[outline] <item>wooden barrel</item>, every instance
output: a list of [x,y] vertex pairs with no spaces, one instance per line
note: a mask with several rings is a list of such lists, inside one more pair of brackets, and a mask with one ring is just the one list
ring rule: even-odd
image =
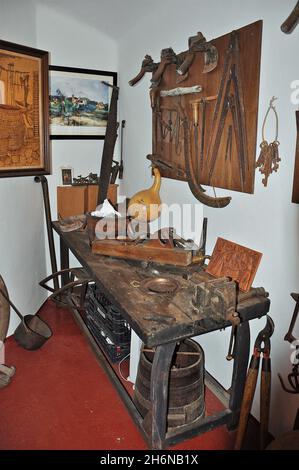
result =
[[[191,423],[197,419],[203,417],[205,412],[204,389],[204,354],[202,349],[199,344],[192,340],[186,339],[180,343],[175,352],[173,359],[170,373],[169,388],[169,398],[167,423],[169,428],[171,428]],[[133,400],[140,413],[144,418],[150,408],[150,383],[152,364],[154,353],[150,352],[142,351],[140,357],[134,393]]]

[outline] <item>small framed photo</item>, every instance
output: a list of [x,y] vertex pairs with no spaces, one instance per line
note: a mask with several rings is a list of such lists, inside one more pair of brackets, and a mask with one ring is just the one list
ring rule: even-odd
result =
[[56,66],[50,66],[50,85],[49,108],[50,134],[50,139],[104,139],[106,131],[109,107],[112,91],[112,86],[117,85],[117,72],[112,72]]
[[62,184],[65,185],[71,185],[72,183],[72,169],[70,168],[62,168],[61,170]]

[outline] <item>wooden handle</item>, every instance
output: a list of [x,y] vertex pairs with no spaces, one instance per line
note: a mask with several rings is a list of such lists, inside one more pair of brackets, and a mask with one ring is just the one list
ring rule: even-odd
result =
[[260,450],[263,450],[267,444],[269,421],[270,402],[271,396],[271,362],[270,358],[264,358],[262,362],[261,386],[260,391]]
[[133,86],[140,81],[143,77],[146,71],[145,68],[142,68],[138,74],[137,75],[137,76],[130,80],[129,83],[130,86]]
[[292,32],[298,23],[299,19],[299,0],[291,13],[281,26],[281,29],[284,33],[289,34]]
[[242,403],[239,422],[235,444],[234,450],[240,450],[242,445],[246,430],[249,414],[251,409],[256,386],[257,381],[260,358],[253,356],[252,357],[246,381]]

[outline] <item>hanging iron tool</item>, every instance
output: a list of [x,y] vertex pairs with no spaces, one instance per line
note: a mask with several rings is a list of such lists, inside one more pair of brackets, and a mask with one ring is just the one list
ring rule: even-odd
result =
[[195,153],[195,163],[196,173],[198,176],[199,172],[199,164],[198,143],[198,139],[199,131],[198,133],[199,123],[199,106],[198,102],[192,102],[191,105],[192,105],[193,119],[193,129]]
[[230,41],[225,60],[223,74],[221,80],[220,87],[212,121],[212,130],[209,149],[208,150],[208,157],[210,161],[209,180],[210,185],[218,156],[223,132],[229,110],[231,110],[234,130],[236,138],[237,154],[239,162],[240,181],[242,192],[245,183],[246,175],[248,168],[247,141],[244,103],[239,62],[239,48],[237,32],[233,31],[230,37]]
[[188,51],[182,54],[178,54],[178,60],[177,75],[178,73],[177,83],[181,82],[188,78],[189,74],[188,73],[189,69],[193,62],[195,57],[195,52],[204,52],[204,64],[203,73],[209,73],[217,67],[218,61],[218,53],[217,49],[211,42],[207,42],[206,39],[200,31],[195,36],[189,37],[188,42]]
[[[217,95],[209,96],[203,97],[198,100],[195,100],[191,102],[193,118],[194,140],[195,155],[195,159],[196,173],[199,181],[203,166],[204,160],[205,140],[206,118],[206,107],[208,103],[212,101],[217,99]],[[201,117],[201,127],[200,150],[200,156],[198,156],[198,150],[199,144],[198,140],[199,134],[198,130],[199,128],[199,110]]]
[[[288,381],[290,385],[290,389],[286,387],[282,378],[281,374],[278,374],[279,379],[282,387],[285,392],[293,394],[299,394],[299,345],[297,345],[295,352],[295,361],[298,363],[293,363],[292,372],[288,376]],[[298,341],[293,334],[294,329],[297,319],[299,312],[299,294],[291,293],[292,298],[294,299],[296,303],[290,324],[289,328],[284,338],[284,340],[292,344]]]
[[112,166],[111,171],[110,180],[110,184],[115,184],[118,174],[119,176],[120,167],[120,163],[117,161],[114,160],[112,161],[114,165]]
[[299,312],[299,294],[293,293],[290,294],[296,303],[290,324],[289,328],[284,338],[284,340],[289,342],[291,345],[294,341],[298,340],[294,337],[293,332],[294,328],[296,323]]
[[158,65],[159,64],[154,63],[152,58],[150,55],[146,55],[142,62],[141,68],[139,73],[131,80],[130,80],[128,85],[133,86],[140,81],[147,72],[153,72],[157,69]]
[[[237,297],[237,311],[239,303],[244,302],[244,301],[254,297],[269,297],[269,293],[265,291],[266,290],[262,287],[258,287],[256,288],[252,288],[247,292],[240,292],[239,290]],[[228,352],[226,358],[229,361],[235,358],[234,351],[235,339],[237,331],[238,323],[234,322],[235,323],[232,323],[231,335],[230,336]]]
[[260,448],[264,449],[267,442],[270,404],[271,382],[271,367],[270,352],[271,348],[270,339],[274,331],[274,322],[268,314],[265,328],[261,330],[256,339],[254,346],[254,351],[250,363],[247,375],[241,408],[238,429],[234,449],[239,450],[241,449],[247,426],[249,414],[251,409],[256,387],[259,369],[261,353],[263,355],[262,364],[260,398]]
[[232,159],[232,126],[230,125],[228,129],[227,141],[226,145],[225,160],[226,161],[228,161],[228,159],[231,163]]
[[120,180],[124,179],[123,178],[123,173],[124,169],[123,162],[123,138],[124,130],[126,122],[127,121],[123,120],[121,122],[121,155],[120,162],[119,171],[118,175]]
[[103,82],[108,86],[112,88],[112,93],[111,97],[107,124],[104,144],[102,156],[100,175],[98,196],[97,205],[102,204],[106,198],[110,181],[110,177],[113,158],[114,149],[117,136],[117,130],[118,126],[117,121],[117,104],[119,92],[119,88],[106,82]]
[[299,2],[298,0],[294,8],[288,17],[283,23],[281,26],[281,31],[287,34],[290,34],[294,30],[297,25],[299,21]]

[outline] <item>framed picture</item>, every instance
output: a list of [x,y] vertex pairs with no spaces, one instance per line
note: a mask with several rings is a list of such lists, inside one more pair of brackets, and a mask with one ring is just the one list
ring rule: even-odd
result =
[[54,66],[50,66],[50,95],[49,99],[50,131],[50,139],[104,139],[106,131],[109,106],[112,89],[108,84],[113,85],[117,85],[117,72],[112,72]]
[[65,185],[71,185],[72,183],[72,169],[70,168],[61,168],[61,172],[62,184]]
[[50,170],[49,135],[48,104],[49,89],[48,84],[48,52],[0,40],[0,177],[24,176],[44,174],[49,174]]

